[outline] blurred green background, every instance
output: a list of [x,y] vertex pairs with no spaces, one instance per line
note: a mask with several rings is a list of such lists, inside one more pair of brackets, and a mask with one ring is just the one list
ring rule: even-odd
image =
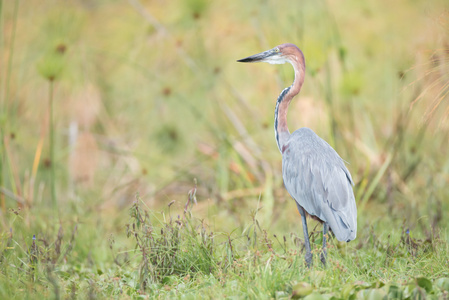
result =
[[[138,193],[150,209],[161,209],[174,199],[173,210],[182,212],[189,190],[197,183],[197,204],[193,209],[197,215],[209,218],[220,228],[231,230],[246,220],[251,210],[262,207],[259,215],[264,224],[280,231],[299,231],[299,218],[293,202],[282,186],[281,157],[276,146],[273,130],[273,113],[277,95],[294,80],[291,66],[237,64],[236,60],[271,48],[285,42],[295,43],[303,50],[307,65],[305,84],[299,96],[292,102],[288,118],[291,131],[302,126],[309,127],[331,144],[346,161],[356,183],[354,189],[359,209],[359,230],[387,221],[393,226],[405,223],[410,228],[442,226],[442,212],[448,211],[449,157],[448,153],[449,115],[449,3],[445,1],[400,0],[396,1],[289,1],[159,0],[147,1],[79,0],[75,1],[39,0],[1,1],[0,71],[1,157],[1,224],[3,232],[8,232],[15,215],[9,210],[20,207],[25,227],[34,232],[61,222],[85,222],[123,230],[122,220]],[[53,106],[53,127],[50,121],[50,102]],[[52,181],[56,197],[52,202]],[[51,131],[54,137],[51,155]]]

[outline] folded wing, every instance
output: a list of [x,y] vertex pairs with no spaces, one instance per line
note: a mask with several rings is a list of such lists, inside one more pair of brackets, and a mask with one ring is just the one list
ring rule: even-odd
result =
[[351,176],[343,161],[332,147],[308,128],[300,128],[291,135],[284,148],[283,157],[283,176],[285,187],[292,197],[309,213],[328,223],[330,227],[339,241],[349,241],[355,239],[357,228],[357,211],[352,187],[353,183]]

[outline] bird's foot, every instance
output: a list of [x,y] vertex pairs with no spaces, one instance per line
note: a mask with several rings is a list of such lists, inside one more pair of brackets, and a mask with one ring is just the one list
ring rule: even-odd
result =
[[326,250],[323,250],[320,255],[320,259],[324,267],[326,266],[327,252]]
[[306,252],[305,257],[305,261],[308,268],[311,268],[312,264],[312,259],[313,257],[311,252]]

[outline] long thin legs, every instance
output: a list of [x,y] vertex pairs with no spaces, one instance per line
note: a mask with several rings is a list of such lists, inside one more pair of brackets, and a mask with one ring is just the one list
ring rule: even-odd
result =
[[323,242],[322,251],[320,256],[321,262],[322,262],[324,266],[326,266],[327,252],[327,245],[326,241],[328,232],[329,226],[325,221],[323,224]]
[[[311,247],[308,233],[308,229],[307,225],[306,216],[304,209],[297,203],[296,202],[298,210],[301,216],[303,228],[305,242],[305,246],[306,250],[305,259],[307,266],[308,267],[310,268],[312,264],[312,259],[313,257],[311,251]],[[323,224],[323,242],[322,251],[320,257],[320,259],[324,266],[326,266],[327,252],[327,237],[329,229],[329,225],[325,222]]]
[[296,202],[298,210],[301,216],[303,228],[305,242],[305,246],[306,250],[305,259],[307,266],[308,267],[310,268],[312,264],[312,256],[311,249],[308,232],[307,224],[306,219],[306,215],[304,209],[297,203]]

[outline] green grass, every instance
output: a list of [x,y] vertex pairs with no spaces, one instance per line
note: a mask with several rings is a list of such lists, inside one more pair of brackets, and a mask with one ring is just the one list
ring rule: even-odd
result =
[[[188,0],[160,1],[73,1],[61,5],[57,0],[0,1],[0,299],[54,298],[58,299],[219,298],[289,298],[294,297],[350,299],[400,299],[449,298],[448,199],[449,74],[447,1],[310,1],[255,1],[244,2]],[[274,104],[280,91],[291,84],[293,73],[290,66],[242,65],[234,61],[284,42],[295,42],[304,51],[308,70],[301,95],[292,102],[289,113],[290,131],[306,125],[330,143],[347,162],[355,182],[354,190],[358,208],[358,239],[344,245],[331,238],[326,269],[320,263],[321,227],[309,221],[315,261],[311,269],[305,268],[301,222],[293,201],[282,186],[281,157],[276,147],[272,128]]]
[[[443,237],[444,232],[434,231],[425,239],[414,238],[421,231],[408,231],[405,227],[398,228],[386,237],[377,237],[375,228],[363,228],[355,242],[341,243],[332,238],[328,251],[328,266],[324,268],[319,260],[321,237],[319,230],[312,233],[314,259],[312,268],[308,269],[305,265],[303,253],[303,240],[296,232],[275,234],[258,222],[257,213],[253,213],[253,220],[249,216],[245,225],[228,232],[219,231],[206,219],[197,219],[189,208],[180,215],[173,214],[170,206],[160,212],[150,211],[138,197],[129,210],[129,222],[115,235],[106,236],[107,229],[98,223],[92,235],[93,225],[80,220],[64,222],[53,228],[45,228],[46,222],[41,223],[42,228],[33,228],[37,232],[43,232],[34,239],[23,234],[31,228],[24,228],[23,212],[11,211],[15,218],[12,228],[18,228],[2,236],[0,252],[2,272],[0,284],[0,297],[18,299],[32,297],[61,298],[162,298],[215,298],[220,297],[255,298],[276,298],[287,299],[302,296],[330,299],[366,298],[369,293],[375,300],[387,295],[393,298],[414,299],[421,295],[436,299],[447,297],[449,281],[448,265],[449,245]],[[96,240],[95,235],[105,235],[105,240]],[[92,216],[88,213],[85,220],[91,220]],[[394,224],[383,224],[383,229]]]

